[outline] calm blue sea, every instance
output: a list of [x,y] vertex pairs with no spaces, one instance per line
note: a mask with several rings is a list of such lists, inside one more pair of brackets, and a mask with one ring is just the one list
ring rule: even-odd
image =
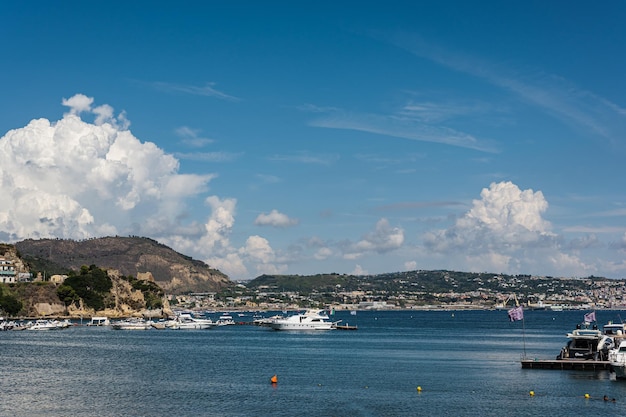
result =
[[[0,332],[0,416],[418,416],[626,416],[626,381],[616,381],[608,371],[521,370],[519,359],[524,352],[530,357],[553,359],[567,340],[565,334],[582,321],[584,311],[526,311],[524,322],[509,322],[505,311],[403,312],[360,312],[355,316],[337,311],[335,318],[358,326],[360,330],[307,333],[278,332],[266,328],[238,325],[199,331],[116,331],[105,328],[77,326],[67,330],[42,332]],[[620,312],[597,311],[598,322],[618,321]],[[279,383],[272,387],[269,378],[278,375]],[[616,399],[615,403],[602,401],[603,394]]]

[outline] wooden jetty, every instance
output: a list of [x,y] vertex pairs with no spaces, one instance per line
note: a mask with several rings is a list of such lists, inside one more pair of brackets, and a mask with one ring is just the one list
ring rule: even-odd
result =
[[521,365],[523,369],[543,369],[566,370],[587,370],[591,371],[602,370],[610,370],[610,361],[582,360],[549,360],[527,359],[521,359]]

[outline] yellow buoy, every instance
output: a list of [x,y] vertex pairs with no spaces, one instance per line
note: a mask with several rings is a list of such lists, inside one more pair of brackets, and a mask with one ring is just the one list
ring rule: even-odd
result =
[[531,390],[529,393],[530,396],[534,396],[535,394],[535,392]]
[[587,392],[584,396],[584,398],[589,399],[590,397],[590,396]]
[[415,389],[419,392],[423,391],[422,390],[421,386],[419,386]]
[[276,384],[278,382],[277,375],[273,375],[270,379],[270,380],[272,384]]

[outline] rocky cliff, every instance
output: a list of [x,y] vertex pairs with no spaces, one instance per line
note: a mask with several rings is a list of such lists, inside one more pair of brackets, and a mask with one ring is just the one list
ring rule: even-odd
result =
[[30,267],[31,271],[63,273],[63,269],[79,270],[84,265],[94,265],[105,270],[116,270],[123,275],[137,277],[141,274],[150,273],[156,283],[168,294],[179,294],[193,292],[216,292],[233,284],[226,275],[217,270],[211,268],[203,262],[181,254],[162,244],[148,238],[138,237],[106,237],[79,241],[55,239],[25,240],[14,244],[24,262]]

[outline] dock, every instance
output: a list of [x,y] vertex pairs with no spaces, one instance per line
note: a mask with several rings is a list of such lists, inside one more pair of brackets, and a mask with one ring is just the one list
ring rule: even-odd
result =
[[603,370],[610,370],[610,361],[582,360],[549,360],[527,359],[521,359],[521,365],[523,369],[543,369],[566,370],[586,370],[590,371]]

